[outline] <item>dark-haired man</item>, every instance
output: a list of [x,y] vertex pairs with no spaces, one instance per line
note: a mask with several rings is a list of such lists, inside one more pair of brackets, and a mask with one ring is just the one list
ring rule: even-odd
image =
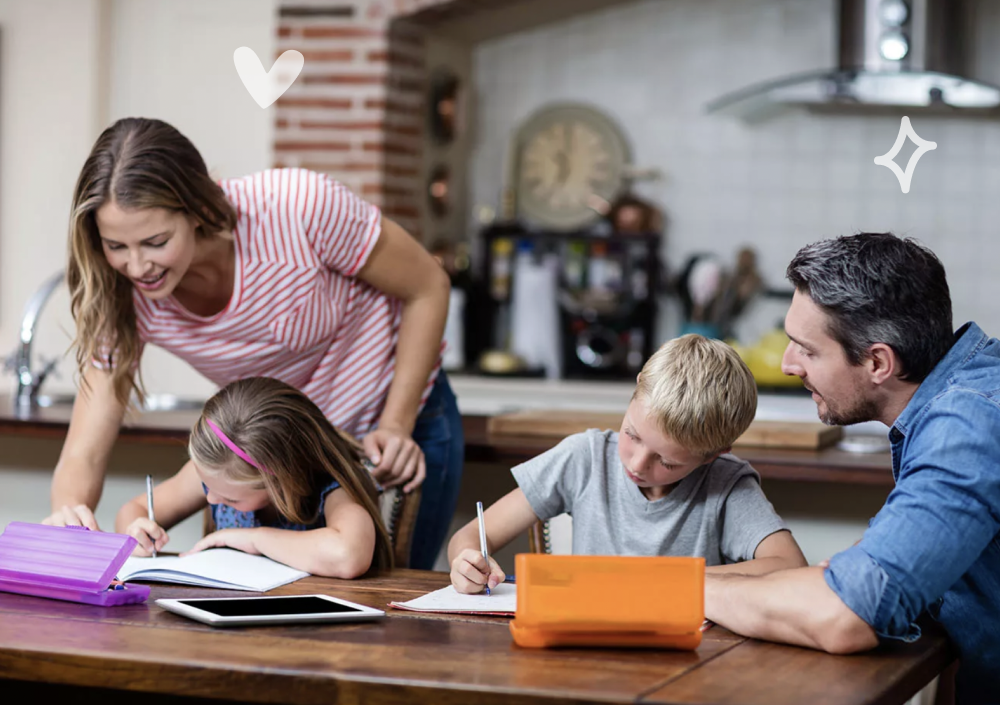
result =
[[1000,343],[971,322],[953,333],[949,290],[942,264],[925,246],[890,234],[865,233],[812,244],[798,252],[786,272],[796,291],[784,324],[790,340],[783,359],[784,373],[799,376],[813,395],[821,420],[832,425],[878,420],[889,426],[895,487],[858,544],[830,558],[829,565],[783,571],[764,576],[706,576],[706,617],[742,634],[845,654],[874,648],[881,638],[915,640],[921,633],[913,621],[925,610],[942,623],[959,651],[960,665],[956,682],[957,701],[964,704],[1000,703]]

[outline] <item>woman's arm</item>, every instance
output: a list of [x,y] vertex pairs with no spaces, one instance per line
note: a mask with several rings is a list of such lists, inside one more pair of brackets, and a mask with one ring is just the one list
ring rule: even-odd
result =
[[52,513],[43,523],[55,525],[83,525],[95,530],[99,529],[92,513],[101,497],[108,460],[125,412],[125,407],[115,396],[111,373],[92,366],[85,371],[74,405],[67,436],[54,472],[51,490]]
[[138,540],[140,550],[135,551],[137,555],[150,555],[153,549],[162,550],[169,538],[166,531],[209,504],[193,462],[189,461],[174,476],[155,487],[153,497],[156,523],[148,520],[146,493],[138,495],[122,506],[116,517],[115,532],[130,534]]
[[229,547],[249,553],[263,555],[292,567],[318,576],[349,579],[361,576],[370,568],[374,555],[376,536],[375,526],[371,516],[342,489],[336,489],[327,495],[324,511],[327,527],[305,531],[295,531],[267,527],[223,529],[205,537],[194,546],[189,553],[215,547]]
[[752,560],[726,565],[706,567],[706,573],[718,574],[733,573],[748,575],[761,575],[779,570],[803,567],[807,566],[807,562],[792,534],[787,530],[780,530],[768,536],[758,544]]
[[358,273],[357,277],[386,294],[402,301],[402,315],[396,348],[395,371],[377,428],[364,439],[365,451],[376,465],[375,477],[386,487],[405,483],[404,492],[421,484],[425,473],[423,455],[411,437],[416,421],[420,399],[431,371],[438,360],[449,302],[450,282],[446,273],[428,252],[411,236],[392,220],[382,217],[381,233],[366,263]]
[[[453,536],[448,545],[448,556],[451,567],[451,578],[456,590],[465,593],[478,593],[488,585],[491,589],[505,580],[505,574],[499,565],[491,556],[489,569],[481,552],[477,519],[469,522]],[[483,519],[487,530],[487,546],[491,554],[505,546],[518,535],[528,530],[538,519],[521,489],[516,488],[485,510]]]

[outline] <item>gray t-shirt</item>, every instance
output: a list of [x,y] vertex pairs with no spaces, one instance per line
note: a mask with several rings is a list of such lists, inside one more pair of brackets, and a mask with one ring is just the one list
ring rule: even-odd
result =
[[753,559],[758,544],[772,533],[787,528],[761,490],[757,472],[745,461],[728,454],[698,468],[674,486],[666,497],[650,501],[626,476],[618,452],[618,432],[591,430],[570,436],[545,453],[511,470],[537,517],[543,521],[567,512],[573,516],[573,553],[587,555],[639,555],[698,556],[706,558],[706,565],[719,565]]

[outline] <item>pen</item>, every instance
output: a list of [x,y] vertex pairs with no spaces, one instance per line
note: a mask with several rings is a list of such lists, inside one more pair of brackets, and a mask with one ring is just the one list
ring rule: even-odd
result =
[[[148,520],[155,523],[154,507],[153,502],[153,481],[151,475],[146,475],[147,506]],[[157,558],[157,553],[154,540],[154,546],[152,552],[152,557]]]
[[[483,515],[483,506],[481,501],[476,503],[480,542],[482,554],[486,562],[487,576],[491,573],[485,526]],[[487,578],[487,585],[485,589],[487,596],[491,594]]]

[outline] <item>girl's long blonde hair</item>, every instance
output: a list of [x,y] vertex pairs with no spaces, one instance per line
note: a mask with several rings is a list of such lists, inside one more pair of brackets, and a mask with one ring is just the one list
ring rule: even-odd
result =
[[104,254],[95,218],[98,209],[112,201],[125,210],[161,208],[186,214],[196,220],[198,237],[212,237],[235,228],[237,215],[220,186],[210,177],[200,153],[184,135],[163,121],[143,118],[126,118],[117,121],[100,135],[82,169],[74,191],[69,237],[69,261],[66,278],[71,297],[71,309],[76,325],[76,359],[80,377],[96,359],[107,365],[111,373],[116,399],[127,405],[133,389],[141,398],[143,390],[137,371],[141,348],[132,296],[133,284],[110,266]]
[[[354,438],[334,427],[306,394],[274,378],[253,377],[231,383],[215,394],[206,404],[190,435],[189,450],[191,457],[204,472],[220,471],[230,481],[265,489],[279,514],[294,523],[309,524],[318,519],[321,492],[333,479],[372,517],[376,530],[376,544],[372,567],[381,569],[392,567],[391,540],[382,520],[377,501],[377,488],[371,475],[363,464],[363,450]],[[211,420],[230,440],[264,470],[257,469],[236,456],[205,422]]]

